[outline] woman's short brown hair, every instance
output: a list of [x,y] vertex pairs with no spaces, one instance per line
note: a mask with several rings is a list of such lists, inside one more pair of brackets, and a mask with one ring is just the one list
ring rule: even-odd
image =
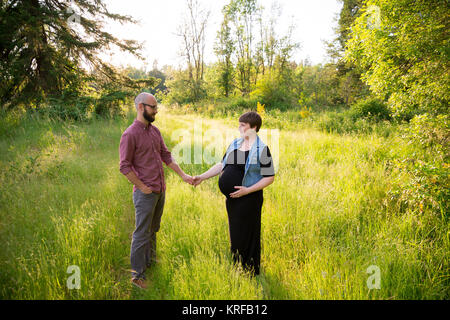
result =
[[239,122],[248,123],[250,126],[252,128],[256,126],[256,132],[259,132],[259,128],[260,129],[262,124],[262,120],[260,116],[257,112],[251,111],[240,116],[239,121]]

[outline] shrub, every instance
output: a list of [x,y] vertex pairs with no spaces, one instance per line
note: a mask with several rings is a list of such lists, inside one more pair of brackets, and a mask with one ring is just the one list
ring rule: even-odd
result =
[[226,105],[226,109],[230,111],[235,111],[252,110],[256,110],[258,101],[253,98],[238,97],[231,99],[231,101]]
[[367,98],[369,99],[361,100],[353,105],[352,104],[350,111],[350,115],[353,120],[356,120],[360,118],[368,118],[372,119],[376,121],[387,120],[391,120],[391,115],[389,110],[386,104],[381,101],[377,99],[371,98]]
[[23,116],[26,112],[24,108],[17,108],[9,111],[3,110],[5,109],[0,109],[0,137],[7,136],[12,136],[12,132],[17,128],[20,126],[21,120]]
[[51,119],[69,120],[82,121],[86,120],[92,112],[94,107],[94,101],[92,98],[84,97],[80,97],[69,101],[62,99],[49,99],[49,101],[45,107],[39,110],[39,113]]
[[401,159],[395,159],[393,168],[406,174],[409,178],[402,184],[392,189],[389,193],[392,199],[418,213],[422,213],[426,209],[443,218],[448,218],[450,193],[450,168],[449,164],[450,136],[449,123],[450,117],[447,115],[432,116],[428,114],[423,114],[412,119],[409,126],[403,129],[403,137],[407,143],[414,145],[414,153]]
[[105,92],[97,99],[95,101],[94,111],[97,115],[105,117],[113,117],[118,116],[123,117],[127,114],[127,109],[126,105],[130,105],[133,104],[132,97],[135,95],[131,92],[125,91],[116,90],[118,91]]
[[250,93],[250,97],[259,101],[263,104],[265,104],[268,109],[277,108],[281,110],[285,110],[289,108],[293,105],[294,101],[294,95],[289,89],[287,85],[282,83],[278,78],[274,76],[270,73],[268,73],[257,81],[255,90]]

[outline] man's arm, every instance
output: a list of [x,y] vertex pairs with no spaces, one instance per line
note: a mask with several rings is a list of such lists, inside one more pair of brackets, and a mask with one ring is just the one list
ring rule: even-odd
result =
[[140,190],[145,194],[149,194],[152,193],[152,190],[141,181],[132,170],[129,173],[125,175],[129,181],[133,184]]
[[174,160],[167,166],[170,168],[178,174],[183,180],[184,181],[192,185],[194,183],[193,181],[193,177],[184,173],[184,172]]
[[170,168],[178,174],[186,183],[193,184],[193,177],[184,173],[184,172],[175,161],[172,157],[171,153],[168,149],[159,130],[158,131],[160,137],[161,151],[161,158],[164,163]]

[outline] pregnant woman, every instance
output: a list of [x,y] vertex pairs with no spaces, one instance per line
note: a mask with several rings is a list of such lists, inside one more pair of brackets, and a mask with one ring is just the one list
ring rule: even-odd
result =
[[245,270],[255,275],[260,274],[260,257],[261,247],[260,243],[261,229],[261,211],[263,203],[263,189],[274,182],[274,167],[269,148],[264,143],[257,134],[262,124],[262,118],[255,112],[248,112],[239,117],[239,130],[242,138],[235,139],[228,148],[222,160],[204,173],[194,178],[194,185],[196,186],[205,180],[220,174],[219,181],[219,188],[226,197],[226,207],[228,215],[231,250],[234,262],[240,262]]

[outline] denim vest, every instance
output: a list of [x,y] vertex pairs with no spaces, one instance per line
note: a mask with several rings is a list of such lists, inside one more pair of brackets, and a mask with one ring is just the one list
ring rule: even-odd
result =
[[[245,171],[244,176],[242,182],[242,186],[249,187],[255,184],[263,178],[261,174],[261,165],[260,161],[263,151],[266,146],[259,137],[257,134],[256,139],[251,148],[245,165]],[[244,140],[243,138],[237,138],[230,144],[226,152],[226,154],[222,162],[222,170],[223,170],[227,162],[228,157],[234,150],[239,148]]]

